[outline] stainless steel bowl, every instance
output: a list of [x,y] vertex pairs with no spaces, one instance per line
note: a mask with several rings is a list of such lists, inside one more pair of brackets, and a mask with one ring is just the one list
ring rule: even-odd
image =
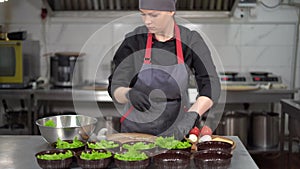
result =
[[[45,141],[49,143],[55,143],[59,137],[62,140],[72,140],[77,136],[78,139],[85,141],[87,141],[94,130],[96,126],[97,120],[97,119],[92,117],[81,115],[57,115],[59,116],[55,116],[47,117],[36,120],[36,124],[39,128],[41,134]],[[56,125],[56,127],[51,127],[45,126],[45,123],[49,120],[53,120]]]

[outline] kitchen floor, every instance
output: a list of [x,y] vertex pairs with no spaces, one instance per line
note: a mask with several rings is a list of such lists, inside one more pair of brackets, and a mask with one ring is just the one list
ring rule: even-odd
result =
[[[262,153],[251,155],[254,160],[259,168],[262,169],[299,169],[300,167],[300,153],[292,153],[290,156],[290,166],[288,166],[287,158],[288,154],[286,151],[284,154],[276,153]],[[285,161],[284,159],[285,162],[283,166],[282,162],[284,157]]]
[[[259,168],[262,169],[299,169],[300,167],[300,144],[295,144],[294,142],[293,147],[293,151],[289,156],[288,151],[286,151],[283,153],[282,154],[278,152],[266,152],[262,153],[252,154],[251,155],[254,160]],[[288,155],[290,159],[290,165],[288,165]],[[283,162],[284,160],[284,164]]]

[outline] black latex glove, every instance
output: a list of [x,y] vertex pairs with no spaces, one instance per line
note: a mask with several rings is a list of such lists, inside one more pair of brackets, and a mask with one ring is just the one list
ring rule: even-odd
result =
[[172,136],[173,136],[178,140],[182,140],[189,132],[193,127],[197,125],[201,118],[199,114],[196,112],[192,111],[190,112],[185,112],[183,116],[182,120],[181,120],[175,125],[170,129],[168,129],[168,132],[163,135]]
[[126,96],[130,102],[134,107],[136,109],[139,111],[143,112],[149,109],[151,106],[148,96],[144,93],[140,91],[133,88],[130,90],[129,90],[127,94],[126,95]]

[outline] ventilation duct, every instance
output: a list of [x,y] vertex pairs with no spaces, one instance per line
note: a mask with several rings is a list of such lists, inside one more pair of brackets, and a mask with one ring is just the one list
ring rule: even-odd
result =
[[[116,12],[121,11],[134,11],[138,10],[138,0],[42,0],[52,12],[69,12],[74,11],[78,12],[87,11],[91,12],[94,11],[112,11]],[[212,12],[217,13],[215,12],[223,13],[228,16],[232,15],[234,10],[237,6],[240,0],[177,0],[177,12],[187,14],[186,12],[196,11],[199,12]]]

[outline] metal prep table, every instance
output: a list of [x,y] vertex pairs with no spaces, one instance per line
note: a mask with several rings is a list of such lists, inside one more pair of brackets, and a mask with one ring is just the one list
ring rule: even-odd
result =
[[[282,109],[282,113],[284,118],[286,113],[288,116],[288,123],[290,123],[291,123],[292,120],[296,120],[296,122],[299,122],[300,120],[300,100],[286,99],[282,99],[281,101]],[[289,124],[288,130],[289,128],[288,143],[288,168],[290,168],[290,153],[292,153],[292,138],[293,136],[297,136],[300,137],[299,132],[298,133],[299,128],[293,128],[296,126],[290,126],[290,124]],[[296,131],[294,130],[297,130],[297,133],[295,133]],[[284,134],[284,132],[281,133]],[[284,120],[285,122],[285,117]]]
[[[86,102],[99,102],[107,104],[111,104],[112,100],[109,95],[107,91],[103,90],[96,90],[98,91],[91,90],[75,89],[73,94],[71,89],[38,89],[34,90],[30,89],[20,90],[22,89],[12,89],[8,90],[2,89],[0,92],[0,97],[6,98],[6,97],[18,99],[24,97],[28,99],[28,111],[34,110],[33,120],[29,116],[28,120],[31,130],[34,130],[33,133],[37,133],[36,128],[34,129],[32,128],[33,123],[32,121],[36,119],[38,111],[38,106],[41,104],[49,103],[53,101],[62,101],[73,102],[73,95],[75,93],[76,100]],[[241,103],[279,103],[281,99],[292,99],[297,90],[283,89],[276,89],[266,90],[260,89],[262,90],[248,91],[226,91],[226,99],[219,99],[221,100],[220,104]],[[190,100],[195,100],[197,93],[197,89],[191,88],[189,90],[189,94]]]
[[[59,89],[41,89],[35,90],[34,95],[34,101],[35,99],[34,108],[34,118],[37,119],[40,112],[38,110],[40,106],[44,107],[43,113],[47,113],[47,112],[51,111],[51,106],[55,106],[58,104],[69,104],[71,103],[73,107],[74,105],[73,104],[74,100],[78,101],[79,102],[93,102],[98,103],[96,102],[101,102],[101,104],[105,104],[112,108],[113,105],[112,100],[107,91],[105,90],[98,90],[96,91],[92,90],[74,89],[74,90],[70,88],[63,88]],[[38,134],[38,130],[37,126],[34,126],[34,134]]]
[[[220,99],[219,98],[220,104],[241,103],[279,103],[281,99],[292,99],[297,91],[298,90],[290,89],[258,89],[260,90],[242,91],[228,91],[222,90],[221,98]],[[197,89],[189,89],[190,99],[191,100],[195,100],[196,97],[198,93],[197,94]]]
[[[51,148],[43,139],[41,136],[32,136],[25,135],[21,136],[0,136],[0,168],[11,169],[40,169],[35,158],[35,154],[40,151],[46,150]],[[233,153],[233,157],[231,163],[230,169],[237,169],[241,168],[246,169],[258,169],[256,164],[246,149],[243,145],[238,137],[234,136],[225,136],[231,139],[236,142],[236,148]],[[73,168],[81,168],[76,166]],[[193,165],[191,162],[191,168]],[[150,166],[149,168],[155,168]]]
[[[15,100],[16,98],[18,101],[23,98],[26,104],[25,105],[27,108],[27,126],[24,130],[22,129],[16,129],[21,131],[18,131],[24,134],[30,134],[34,131],[32,131],[33,127],[32,117],[33,105],[33,96],[34,90],[30,89],[1,89],[0,92],[0,99],[11,99]],[[10,131],[7,132],[13,133],[10,128]],[[1,111],[0,114],[1,116]]]

